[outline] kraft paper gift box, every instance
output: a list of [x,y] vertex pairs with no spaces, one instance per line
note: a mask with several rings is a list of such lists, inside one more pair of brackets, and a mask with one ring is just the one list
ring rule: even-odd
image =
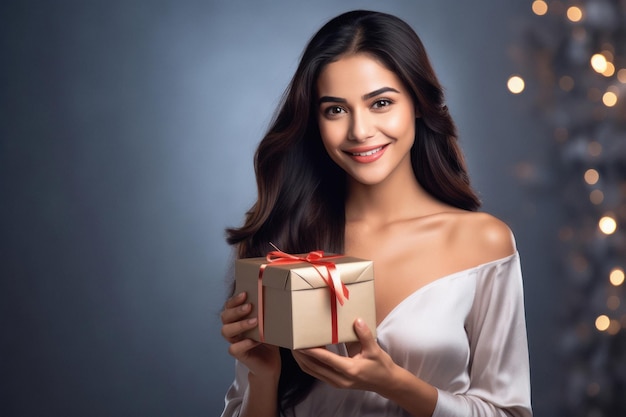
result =
[[[296,256],[278,252],[272,252],[266,257],[241,259],[236,261],[235,267],[236,293],[243,291],[247,292],[247,299],[253,306],[250,317],[259,317],[259,325],[246,333],[246,337],[259,341],[292,349],[306,348],[358,340],[354,328],[354,322],[357,317],[362,318],[375,336],[376,326],[373,267],[373,261],[351,257],[332,255],[310,263],[302,261],[308,255],[296,255],[300,259],[292,259]],[[333,263],[348,294],[340,305],[343,288],[338,288],[339,297],[334,297],[330,278],[323,264]],[[281,259],[275,262],[270,262],[271,254],[285,254],[290,260]],[[336,310],[331,306],[334,302]]]

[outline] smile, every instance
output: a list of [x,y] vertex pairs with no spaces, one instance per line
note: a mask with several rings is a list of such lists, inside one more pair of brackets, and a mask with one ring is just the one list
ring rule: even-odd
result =
[[348,150],[342,151],[347,155],[353,160],[359,163],[365,163],[365,164],[373,162],[379,159],[384,154],[388,144],[387,144],[372,148],[356,148],[352,150]]
[[380,146],[380,147],[370,150],[366,152],[354,153],[351,152],[351,155],[356,156],[369,156],[379,152],[383,149],[383,146]]

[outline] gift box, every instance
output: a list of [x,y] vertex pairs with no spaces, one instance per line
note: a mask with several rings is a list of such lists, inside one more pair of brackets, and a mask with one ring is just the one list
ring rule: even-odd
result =
[[319,251],[303,255],[292,255],[278,251],[269,253],[267,257],[240,259],[235,264],[236,293],[244,291],[248,294],[248,300],[253,306],[250,317],[258,317],[259,325],[244,335],[255,340],[292,349],[306,348],[358,340],[354,330],[354,322],[357,317],[362,318],[375,335],[376,323],[374,292],[373,261],[339,255],[325,256]]

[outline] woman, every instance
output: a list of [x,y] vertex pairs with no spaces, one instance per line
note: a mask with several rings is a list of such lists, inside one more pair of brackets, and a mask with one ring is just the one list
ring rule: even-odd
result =
[[442,90],[417,35],[401,19],[382,13],[355,10],[332,19],[310,40],[275,120],[256,151],[255,164],[259,198],[248,213],[243,227],[229,230],[228,242],[237,246],[239,257],[260,257],[272,249],[269,241],[288,252],[301,253],[319,249],[374,260],[377,329],[377,340],[359,318],[354,323],[360,343],[290,351],[243,338],[241,333],[258,325],[244,294],[236,294],[226,302],[222,315],[222,334],[230,344],[229,353],[237,359],[236,380],[228,391],[223,416],[496,416],[531,416],[529,369],[519,257],[509,228],[498,219],[476,211],[480,204],[470,185],[453,122],[443,102]]

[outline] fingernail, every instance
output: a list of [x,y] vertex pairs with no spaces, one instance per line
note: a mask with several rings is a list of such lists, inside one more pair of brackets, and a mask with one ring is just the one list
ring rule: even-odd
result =
[[240,306],[240,311],[244,312],[249,310],[251,306],[249,303],[247,303]]
[[240,293],[236,295],[237,300],[238,299],[240,299],[244,298],[245,294],[245,292],[240,292]]
[[362,319],[361,318],[357,318],[355,321],[355,326],[359,327],[360,328],[364,328],[364,323]]
[[251,318],[247,320],[247,323],[251,325],[253,325],[257,323],[257,318]]

